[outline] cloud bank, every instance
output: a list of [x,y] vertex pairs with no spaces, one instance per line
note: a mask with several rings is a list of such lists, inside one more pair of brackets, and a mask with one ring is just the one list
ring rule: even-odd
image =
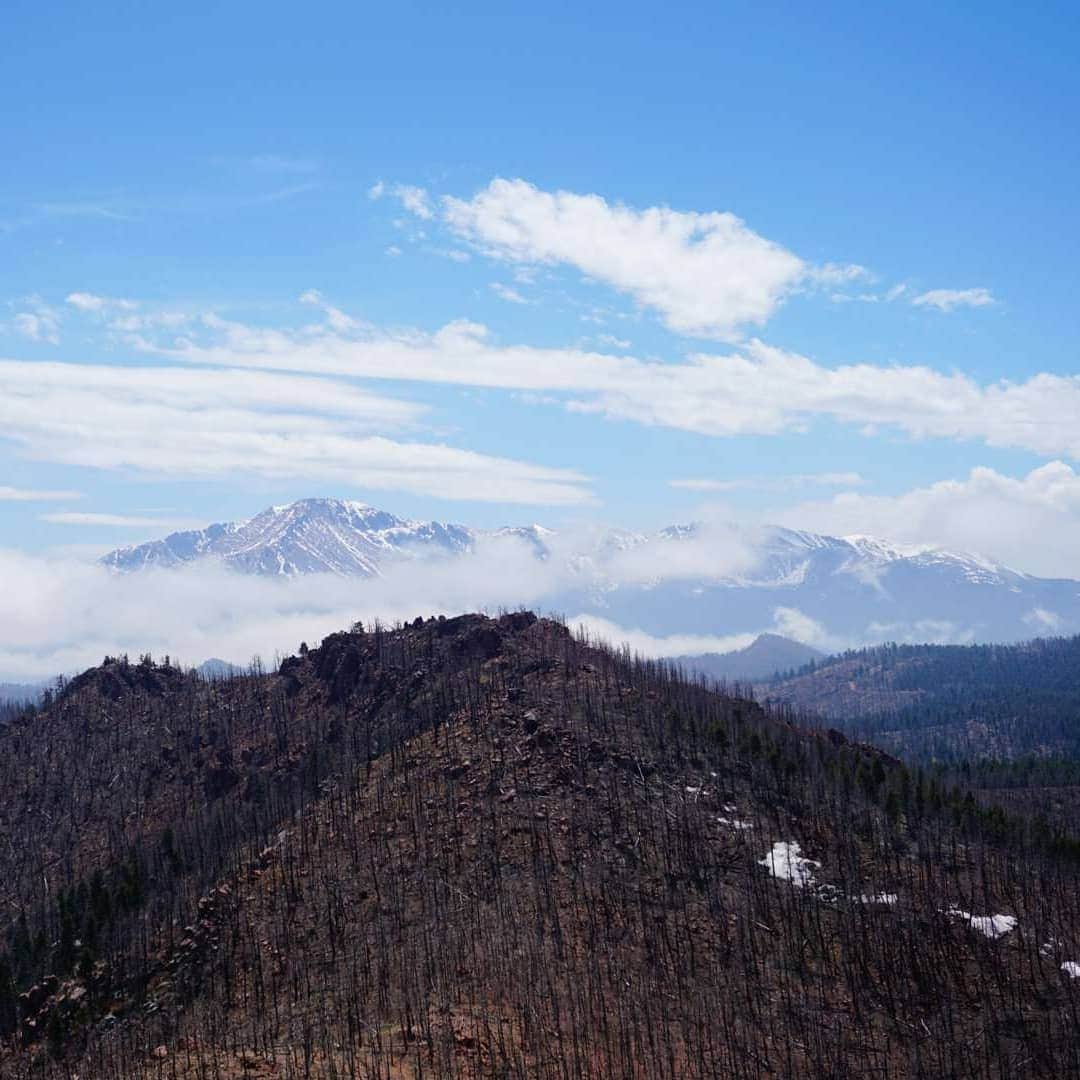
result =
[[890,497],[847,491],[827,500],[802,502],[773,515],[781,524],[840,535],[859,531],[898,540],[979,553],[1038,576],[1080,578],[1080,473],[1062,461],[1053,461],[1020,477],[1006,476],[990,468],[976,468],[964,479],[942,481]]
[[293,329],[265,329],[215,317],[203,319],[179,339],[134,335],[131,343],[147,352],[191,364],[310,373],[339,377],[389,379],[553,394],[570,411],[712,436],[769,435],[804,431],[817,420],[830,420],[872,432],[884,427],[917,438],[955,439],[1080,459],[1080,377],[1038,373],[1021,382],[982,383],[960,372],[945,373],[923,365],[851,364],[833,367],[754,339],[730,354],[695,353],[676,363],[570,348],[545,348],[497,343],[484,325],[462,321],[449,323],[433,333],[414,330],[392,332],[360,324],[333,308],[324,322]]
[[[212,562],[121,575],[82,558],[41,556],[0,549],[0,578],[6,585],[0,621],[0,674],[9,678],[46,676],[95,664],[107,653],[166,653],[192,664],[214,655],[242,663],[252,656],[294,651],[301,640],[313,641],[357,621],[409,619],[421,615],[526,606],[543,610],[554,596],[598,583],[604,588],[639,585],[656,578],[659,565],[665,578],[722,576],[748,566],[754,557],[747,541],[728,528],[704,528],[690,538],[635,543],[629,534],[584,562],[576,552],[595,548],[595,535],[587,530],[545,536],[551,556],[538,560],[533,543],[512,534],[482,536],[468,556],[409,559],[387,565],[382,576],[370,579],[317,575],[278,579],[239,574]],[[727,638],[708,638],[708,647],[720,647]]]

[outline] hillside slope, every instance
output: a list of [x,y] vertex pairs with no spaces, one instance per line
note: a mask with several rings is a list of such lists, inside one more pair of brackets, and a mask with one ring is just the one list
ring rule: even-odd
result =
[[1068,965],[1080,961],[1080,868],[1069,845],[987,814],[875,752],[798,729],[747,701],[720,696],[660,665],[632,661],[574,639],[563,626],[522,613],[495,619],[473,616],[337,634],[268,673],[209,681],[165,667],[113,659],[75,679],[56,702],[0,731],[0,882],[6,948],[0,964],[0,1073],[6,1077],[546,1077],[1080,1076],[1079,988]]
[[1080,637],[1035,640],[1017,645],[954,646],[893,645],[855,651],[808,665],[790,677],[775,680],[758,688],[760,697],[826,716],[832,724],[917,760],[990,757],[1013,758],[1027,754],[1080,756]]

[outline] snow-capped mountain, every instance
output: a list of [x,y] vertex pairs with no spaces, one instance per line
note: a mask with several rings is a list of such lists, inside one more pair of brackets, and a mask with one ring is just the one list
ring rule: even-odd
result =
[[162,540],[118,549],[104,557],[105,564],[121,571],[149,567],[172,567],[206,558],[216,558],[235,570],[262,575],[292,575],[310,573],[334,573],[346,576],[376,576],[387,559],[435,554],[460,554],[472,548],[476,533],[464,526],[408,521],[360,502],[330,499],[306,499],[284,506],[273,506],[246,522],[213,524],[204,529],[173,533]]
[[761,561],[747,575],[731,577],[730,584],[766,587],[794,586],[830,575],[848,575],[866,584],[878,585],[890,571],[903,567],[937,571],[972,584],[1011,586],[1031,578],[981,556],[924,545],[901,544],[863,535],[835,537],[781,528],[767,530]]
[[855,644],[889,641],[936,642],[1009,641],[1080,632],[1080,581],[1039,579],[977,555],[924,546],[897,544],[866,536],[833,537],[774,527],[744,537],[753,557],[743,565],[713,573],[665,573],[664,561],[670,562],[672,540],[691,545],[708,545],[711,533],[705,526],[688,526],[643,540],[638,559],[656,544],[659,557],[654,578],[636,587],[595,587],[585,596],[560,598],[563,610],[592,610],[616,625],[643,629],[653,635],[710,635],[772,631],[831,652]]
[[537,525],[503,528],[487,532],[456,524],[410,521],[358,501],[312,498],[269,508],[247,521],[212,524],[203,529],[175,532],[161,540],[115,549],[101,561],[115,570],[128,571],[150,567],[169,568],[206,559],[217,559],[232,569],[253,575],[290,576],[312,573],[331,573],[343,576],[377,577],[391,561],[460,555],[471,552],[480,537],[516,537],[529,544],[539,558],[546,558],[552,531]]
[[[573,616],[585,613],[649,635],[719,636],[775,632],[827,650],[876,641],[1013,641],[1037,636],[1080,632],[1080,582],[1039,579],[975,555],[926,546],[904,545],[866,536],[833,537],[783,528],[743,530],[691,523],[648,533],[609,530],[563,536],[537,525],[487,531],[456,524],[410,521],[359,502],[310,498],[287,506],[272,507],[246,522],[217,524],[112,552],[102,561],[118,571],[196,564],[213,558],[242,573],[281,577],[320,572],[369,579],[403,560],[468,558],[482,553],[484,540],[517,538],[548,568],[543,606]],[[508,580],[506,605],[522,602]]]

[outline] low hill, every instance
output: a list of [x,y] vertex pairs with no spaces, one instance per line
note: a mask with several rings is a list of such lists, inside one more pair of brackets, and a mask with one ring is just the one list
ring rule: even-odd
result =
[[810,646],[775,634],[761,634],[745,648],[725,653],[709,653],[677,657],[676,661],[690,670],[718,682],[739,683],[760,682],[780,673],[792,672],[805,666],[808,662],[824,659],[825,654]]
[[749,701],[720,694],[670,668],[590,646],[557,623],[522,614],[421,620],[394,630],[356,627],[284,661],[278,671],[210,680],[167,666],[113,659],[73,680],[53,702],[0,731],[0,924],[0,1073],[6,1078],[467,1077],[1056,1077],[1080,1075],[1080,861],[1068,836],[1044,834],[938,786],[877,751],[807,731]]
[[1013,758],[1029,754],[1080,757],[1080,637],[1035,640],[1017,645],[940,646],[936,645],[889,645],[854,651],[807,665],[791,677],[776,679],[758,688],[760,697],[821,715],[837,726],[914,759]]

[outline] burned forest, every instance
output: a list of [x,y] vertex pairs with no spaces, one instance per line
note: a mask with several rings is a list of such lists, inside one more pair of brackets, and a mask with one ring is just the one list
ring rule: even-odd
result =
[[112,657],[47,695],[42,705],[8,710],[0,724],[0,1072],[6,1078],[221,1080],[228,1078],[473,1078],[1058,1077],[1080,1073],[1080,849],[1062,829],[1038,829],[922,769],[682,672],[575,636],[559,622],[523,613],[420,620],[395,628],[354,626],[284,660],[277,669],[211,679],[164,662]]

